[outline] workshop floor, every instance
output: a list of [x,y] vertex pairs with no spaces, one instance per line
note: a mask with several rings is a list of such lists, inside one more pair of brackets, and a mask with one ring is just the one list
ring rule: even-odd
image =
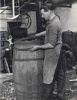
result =
[[[67,72],[66,77],[66,100],[77,100],[77,77],[76,70],[71,70]],[[77,69],[77,64],[76,67]],[[74,79],[75,79],[75,80],[74,81]]]
[[[14,88],[14,84],[12,78],[13,78],[13,74],[12,73],[8,73],[6,74],[0,74],[0,100],[16,100],[15,89]],[[77,79],[76,70],[73,69],[73,70],[68,71],[66,75],[66,100],[77,100],[77,81],[70,81],[73,79]]]
[[16,100],[15,92],[13,80],[12,81],[13,77],[13,74],[11,73],[8,73],[4,74],[0,74],[0,100]]

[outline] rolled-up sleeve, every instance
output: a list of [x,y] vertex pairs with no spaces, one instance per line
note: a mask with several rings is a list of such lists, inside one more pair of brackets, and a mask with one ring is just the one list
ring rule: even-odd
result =
[[56,45],[57,41],[57,35],[58,29],[57,25],[49,25],[48,31],[49,35],[49,43],[54,46]]

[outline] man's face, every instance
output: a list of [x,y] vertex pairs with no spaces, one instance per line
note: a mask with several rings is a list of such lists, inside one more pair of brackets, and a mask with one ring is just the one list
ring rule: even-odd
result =
[[50,15],[50,11],[48,10],[46,13],[43,8],[42,10],[41,8],[41,12],[42,18],[45,18],[43,19],[48,20]]

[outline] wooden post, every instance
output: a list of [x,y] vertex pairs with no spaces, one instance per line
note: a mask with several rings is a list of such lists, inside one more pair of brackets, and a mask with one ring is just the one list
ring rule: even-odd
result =
[[42,19],[40,14],[40,10],[41,0],[36,0],[36,15],[37,27],[37,33],[41,32],[42,30]]
[[12,0],[12,4],[13,12],[13,18],[15,15],[15,11],[14,0]]

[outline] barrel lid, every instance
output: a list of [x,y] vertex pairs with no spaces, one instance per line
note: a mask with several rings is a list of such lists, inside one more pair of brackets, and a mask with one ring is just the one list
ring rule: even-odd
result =
[[25,50],[23,49],[27,50],[31,48],[36,45],[42,45],[42,41],[38,39],[33,39],[35,40],[32,40],[28,41],[30,40],[20,41],[16,41],[14,44],[14,49],[18,49]]
[[35,40],[31,40],[19,41],[15,41],[14,44],[17,45],[26,45],[27,44],[32,45],[36,44],[35,45],[41,44],[43,42],[39,39],[33,39]]

